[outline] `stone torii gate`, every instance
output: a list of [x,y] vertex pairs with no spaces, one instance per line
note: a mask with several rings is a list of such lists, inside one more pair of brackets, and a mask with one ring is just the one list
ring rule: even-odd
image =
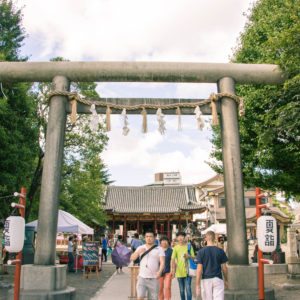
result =
[[[263,64],[227,64],[205,63],[175,63],[153,62],[0,62],[0,82],[52,82],[54,91],[69,91],[70,81],[95,82],[178,82],[201,83],[217,83],[219,93],[235,94],[235,84],[282,84],[285,78],[283,73],[278,66]],[[75,293],[74,289],[66,286],[66,271],[65,266],[55,266],[55,253],[57,222],[65,130],[67,113],[71,111],[66,96],[56,95],[51,98],[44,163],[41,188],[36,249],[34,261],[34,265],[24,265],[22,270],[21,291],[21,299],[45,299],[46,295],[55,299],[73,299]],[[226,216],[228,232],[229,280],[229,286],[226,292],[226,299],[257,299],[257,267],[249,266],[248,255],[248,247],[246,237],[246,225],[243,184],[240,153],[240,142],[236,102],[232,98],[222,97],[218,108],[221,118],[221,129],[226,205]],[[177,99],[118,99],[108,99],[111,103],[142,104],[146,102],[159,104],[176,103]],[[89,113],[88,107],[78,102],[77,113]],[[211,114],[211,109],[209,105],[202,107],[203,114]],[[192,110],[186,109],[182,114],[192,114]],[[180,102],[191,102],[191,99],[180,99]],[[96,109],[101,112],[101,107]]]

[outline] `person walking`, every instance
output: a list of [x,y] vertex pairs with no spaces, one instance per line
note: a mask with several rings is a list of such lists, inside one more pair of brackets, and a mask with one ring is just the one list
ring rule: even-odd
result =
[[75,272],[74,267],[74,254],[73,249],[74,245],[73,240],[73,236],[70,236],[68,240],[68,271],[71,272]]
[[171,259],[173,250],[170,246],[170,242],[168,238],[166,237],[161,237],[160,240],[160,245],[165,254],[165,266],[160,278],[159,279],[159,300],[171,300],[171,285],[172,281],[171,264]]
[[107,262],[107,254],[108,244],[108,240],[104,234],[102,237],[102,242],[101,240],[102,246],[102,261]]
[[225,280],[225,285],[227,285],[227,267],[226,263],[228,259],[224,251],[215,245],[215,233],[212,231],[208,231],[205,236],[205,239],[207,243],[207,246],[198,251],[197,259],[198,267],[197,265],[196,286],[196,295],[201,296],[203,300],[224,300],[224,286],[223,275]]
[[148,296],[147,300],[158,300],[158,296],[159,284],[158,280],[160,277],[165,267],[165,254],[163,250],[155,244],[155,238],[153,232],[149,231],[145,233],[145,244],[138,247],[134,253],[131,256],[130,260],[135,261],[139,256],[140,260],[140,269],[136,288],[137,290],[137,299],[141,300]]
[[9,274],[7,270],[7,263],[9,259],[9,253],[5,248],[5,238],[3,233],[3,237],[1,242],[2,244],[2,263],[3,271],[3,275],[7,275]]
[[195,256],[193,248],[190,245],[190,250],[185,240],[186,235],[185,232],[178,232],[176,236],[177,236],[177,241],[178,243],[173,249],[171,264],[171,270],[173,279],[176,276],[179,285],[180,293],[181,300],[192,300],[192,291],[191,287],[192,277],[188,275],[189,263],[189,259],[193,259]]
[[[131,242],[131,248],[134,254],[134,252],[135,252],[137,248],[143,244],[141,240],[139,239],[139,235],[138,233],[134,233],[134,237]],[[133,263],[135,264],[133,265],[139,265],[140,261],[138,257]]]
[[[118,235],[117,241],[116,241],[114,246],[114,250],[118,247],[124,246],[123,245],[123,239],[122,235]],[[119,264],[115,264],[118,275],[119,274],[123,273],[122,267],[126,265],[124,265],[120,263]]]

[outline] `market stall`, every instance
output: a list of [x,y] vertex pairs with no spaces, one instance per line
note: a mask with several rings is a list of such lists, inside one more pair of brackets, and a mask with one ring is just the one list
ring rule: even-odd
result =
[[214,224],[205,229],[206,230],[201,231],[202,234],[206,234],[208,231],[212,231],[216,233],[214,234],[223,235],[227,235],[227,229],[226,224],[220,223],[218,224]]
[[[68,261],[67,249],[68,245],[68,237],[71,235],[76,235],[77,249],[76,254],[75,265],[75,269],[81,269],[83,264],[82,251],[82,236],[94,236],[94,229],[90,227],[69,213],[62,210],[59,210],[58,216],[57,231],[56,251],[59,258],[59,263],[67,263]],[[37,232],[38,220],[36,220],[26,224],[26,227],[33,229]]]

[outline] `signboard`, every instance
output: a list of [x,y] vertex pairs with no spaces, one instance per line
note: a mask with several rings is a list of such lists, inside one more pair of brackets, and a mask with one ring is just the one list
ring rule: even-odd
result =
[[23,217],[17,216],[11,216],[6,219],[4,226],[4,238],[5,244],[4,246],[7,251],[13,253],[17,253],[21,251],[22,251],[24,245],[25,227],[25,221]]
[[165,172],[164,174],[163,172],[164,179],[181,179],[181,177],[180,172]]
[[174,184],[175,185],[180,185],[181,183],[181,179],[164,179],[164,184],[170,185]]
[[83,266],[94,266],[99,264],[99,243],[97,242],[86,242],[84,243],[83,244]]
[[272,252],[276,250],[277,242],[277,223],[275,218],[271,216],[262,216],[257,219],[257,231],[258,245],[259,249],[263,252]]

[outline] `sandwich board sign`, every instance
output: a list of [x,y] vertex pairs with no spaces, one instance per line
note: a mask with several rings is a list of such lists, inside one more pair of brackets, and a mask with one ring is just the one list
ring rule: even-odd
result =
[[271,216],[260,216],[257,220],[257,231],[258,245],[259,249],[263,252],[272,252],[276,250],[277,242],[277,223],[275,218]]
[[86,266],[98,266],[99,262],[99,244],[96,242],[87,242],[83,243],[83,265]]

